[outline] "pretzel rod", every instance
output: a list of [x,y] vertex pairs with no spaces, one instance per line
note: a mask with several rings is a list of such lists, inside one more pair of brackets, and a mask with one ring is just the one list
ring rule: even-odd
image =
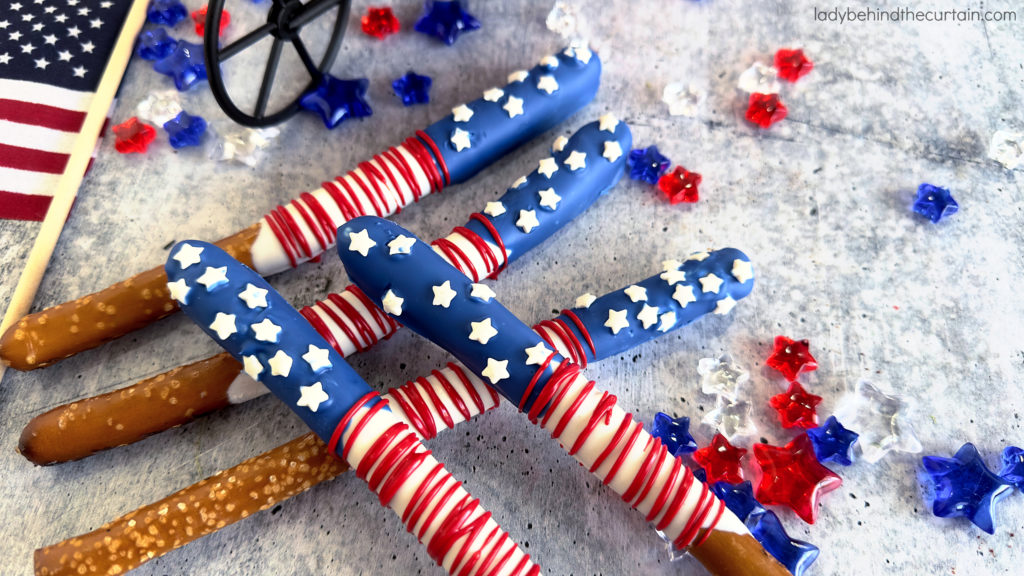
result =
[[[462,183],[515,147],[566,119],[596,95],[601,67],[599,59],[586,48],[571,47],[556,55],[547,57],[531,70],[513,73],[504,89],[492,88],[481,98],[454,108],[452,114],[340,176],[274,210],[250,228],[216,243],[264,276],[316,259],[334,245],[336,227],[354,217],[369,214],[387,216],[453,183]],[[155,268],[95,293],[29,315],[14,323],[0,338],[0,361],[22,371],[39,368],[139,329],[176,311],[178,305],[171,299],[162,267]]]
[[[263,395],[268,390],[242,371],[242,364],[222,354],[145,379],[125,388],[56,407],[28,422],[19,440],[19,451],[34,464],[45,465],[83,458],[102,450],[135,442],[150,435],[190,421],[204,414]],[[553,144],[552,158],[565,158],[568,148],[599,156],[607,149],[618,153],[610,160],[581,176],[562,171],[547,179],[542,177],[543,160],[530,175],[519,179],[502,197],[471,216],[465,225],[455,227],[451,234],[432,243],[437,253],[475,282],[493,276],[561,229],[618,182],[625,169],[625,150],[631,149],[631,130],[622,122],[612,132],[600,127],[614,120],[608,116],[584,126],[568,139],[561,137]],[[335,350],[347,357],[391,336],[399,327],[356,288],[351,286],[303,309],[302,313]],[[521,215],[525,212],[534,216],[528,225]],[[544,205],[559,207],[556,211],[542,209]]]
[[[678,549],[700,549],[706,542],[714,542],[697,556],[714,575],[787,575],[787,570],[761,547],[738,518],[668,450],[617,404],[615,396],[601,390],[583,375],[581,367],[554,352],[530,329],[492,297],[473,295],[471,283],[419,241],[405,254],[393,255],[379,248],[370,248],[365,254],[339,251],[349,276],[364,293],[407,326],[446,349],[525,413],[531,422],[550,432],[566,451],[640,513]],[[605,325],[614,335],[622,331],[633,333],[655,330],[657,326],[644,320],[653,314],[668,327],[713,312],[723,313],[731,310],[739,294],[745,295],[752,285],[749,261],[744,256],[731,262],[734,272],[723,277],[718,259],[689,260],[674,275],[668,274],[665,283],[676,286],[673,298],[679,306],[662,316],[661,306],[639,291],[621,310],[609,309]],[[340,227],[339,236],[367,236],[380,247],[397,237],[411,234],[392,222],[363,216]],[[433,286],[446,282],[458,293],[444,309],[433,305],[427,297]]]

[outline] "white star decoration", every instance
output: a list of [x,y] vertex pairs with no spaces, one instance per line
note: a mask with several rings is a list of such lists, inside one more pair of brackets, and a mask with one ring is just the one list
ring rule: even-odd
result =
[[617,118],[612,114],[609,113],[604,115],[599,118],[599,131],[606,131],[614,134],[615,131],[619,122]]
[[258,323],[252,324],[250,326],[255,335],[255,339],[261,341],[274,343],[278,343],[281,327],[273,323],[269,318],[266,318]]
[[551,94],[559,89],[558,84],[554,76],[546,75],[539,78],[537,85],[538,90],[542,90],[548,94]]
[[493,328],[492,322],[490,318],[486,318],[480,322],[471,322],[471,332],[468,338],[486,345],[489,340],[498,334],[497,330]]
[[287,377],[290,373],[293,362],[292,358],[282,350],[278,350],[276,354],[268,360],[272,375],[277,376]]
[[244,371],[254,380],[258,380],[259,375],[263,372],[263,367],[256,356],[252,355],[243,356],[243,363]]
[[367,229],[366,229],[353,233],[349,233],[350,244],[349,247],[349,251],[359,252],[362,256],[366,257],[370,248],[376,246],[376,242],[370,238]]
[[622,149],[620,144],[616,141],[604,141],[603,157],[610,162],[614,162],[622,156]]
[[672,296],[684,309],[688,304],[696,301],[692,286],[684,285],[681,284],[676,286],[675,290]]
[[492,358],[487,358],[487,365],[480,373],[489,380],[492,385],[496,384],[500,381],[510,377],[509,373],[507,370],[508,360],[496,360]]
[[540,198],[539,205],[543,207],[548,208],[551,210],[556,210],[561,197],[555,193],[554,188],[548,188],[548,189],[539,191],[538,194]]
[[532,230],[540,225],[536,217],[536,212],[533,210],[520,210],[519,218],[516,222],[516,226],[523,230],[524,233],[530,233]]
[[588,64],[592,55],[591,51],[583,44],[577,41],[571,44],[563,53],[574,58],[578,61],[584,64]]
[[703,292],[707,293],[709,292],[717,294],[723,282],[723,280],[712,273],[699,279]]
[[387,244],[390,250],[388,255],[404,254],[408,254],[411,252],[411,248],[415,243],[415,238],[410,237],[403,235],[399,235]]
[[491,202],[487,202],[483,211],[486,214],[492,217],[497,217],[506,212],[504,205],[499,201],[493,201]]
[[641,321],[644,329],[648,329],[658,322],[658,314],[659,308],[644,304],[641,312],[637,314],[637,319]]
[[687,260],[699,261],[703,261],[709,257],[709,253],[705,251],[695,252],[688,257]]
[[458,152],[471,147],[471,143],[468,132],[457,127],[453,132],[450,141]]
[[564,148],[568,142],[568,138],[563,135],[559,135],[555,140],[552,145],[552,152],[561,152]]
[[590,293],[585,293],[578,297],[577,297],[574,304],[576,308],[582,308],[586,309],[590,307],[597,298],[596,296]]
[[432,286],[433,296],[432,304],[435,306],[440,306],[445,308],[449,308],[451,301],[458,294],[450,287],[450,281],[446,280],[443,284],[436,286]]
[[242,300],[243,300],[250,309],[263,308],[268,306],[267,298],[268,290],[260,288],[251,283],[247,283],[246,288],[237,296]]
[[453,121],[458,123],[467,122],[471,119],[474,114],[473,110],[466,105],[463,104],[452,109]]
[[492,102],[496,102],[504,95],[504,91],[498,88],[493,88],[488,90],[483,93],[483,98],[487,101]]
[[402,311],[402,306],[404,302],[404,298],[397,296],[390,288],[385,294],[382,300],[382,308],[388,313],[397,316],[401,315]]
[[751,262],[738,259],[735,259],[731,271],[732,275],[741,283],[744,283],[753,278],[753,274]]
[[552,352],[542,341],[535,346],[526,348],[525,351],[527,355],[526,365],[542,365],[550,356]]
[[510,74],[507,79],[508,83],[521,82],[525,80],[529,77],[529,73],[524,70],[520,70]]
[[726,297],[718,301],[716,307],[713,312],[719,315],[723,315],[729,313],[736,305],[737,301],[729,296]]
[[676,321],[676,315],[674,311],[670,311],[665,313],[660,316],[660,324],[658,330],[662,332],[667,332],[675,325]]
[[559,66],[559,62],[556,56],[552,55],[547,55],[542,58],[539,62],[540,66],[550,69],[555,69]]
[[509,96],[508,100],[502,107],[508,114],[510,118],[515,118],[516,116],[524,114],[523,105],[524,100],[513,96]]
[[666,272],[671,271],[679,270],[683,263],[677,260],[669,259],[662,261],[662,270]]
[[569,166],[572,172],[580,169],[585,168],[586,164],[585,162],[586,154],[577,150],[571,152],[569,156],[565,159],[565,164]]
[[187,304],[187,297],[191,289],[187,284],[184,278],[178,280],[173,282],[168,282],[167,285],[171,298],[177,301],[181,304]]
[[641,302],[647,300],[647,290],[641,286],[635,285],[631,285],[624,290],[624,293],[629,297],[632,302]]
[[302,354],[302,359],[306,362],[315,374],[325,369],[333,367],[329,359],[329,349],[321,348],[310,344],[306,353]]
[[320,404],[328,400],[329,396],[323,391],[322,383],[317,382],[310,386],[300,386],[300,398],[295,405],[307,407],[313,412],[317,412]]
[[470,296],[481,300],[485,302],[488,302],[497,295],[486,285],[477,283],[473,283],[471,286]]
[[191,265],[199,263],[201,260],[200,256],[204,249],[203,247],[196,247],[184,242],[177,252],[171,257],[178,262],[183,270],[189,268]]
[[518,188],[522,186],[523,184],[527,183],[527,176],[520,176],[511,186],[511,188]]
[[207,292],[211,291],[215,288],[228,282],[226,274],[227,270],[226,266],[217,268],[207,267],[203,274],[197,278],[197,282],[206,286]]
[[685,281],[685,273],[680,270],[667,270],[661,274],[660,278],[664,280],[671,286],[681,282]]
[[620,330],[629,326],[626,309],[618,310],[609,309],[608,314],[608,318],[604,324],[604,326],[609,327],[613,334],[617,334]]
[[226,314],[222,312],[217,312],[214,320],[209,326],[210,329],[214,331],[221,340],[223,340],[236,333],[237,329],[235,323],[236,316],[232,314]]
[[553,174],[558,171],[557,163],[553,157],[551,157],[540,160],[539,165],[538,172],[547,178],[550,179]]

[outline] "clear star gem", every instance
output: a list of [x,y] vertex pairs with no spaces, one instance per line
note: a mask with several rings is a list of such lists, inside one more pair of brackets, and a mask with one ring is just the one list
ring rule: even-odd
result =
[[567,39],[577,35],[582,21],[580,8],[575,4],[568,2],[559,1],[555,2],[545,21],[546,27],[551,31],[556,33],[564,39]]
[[740,74],[737,85],[741,91],[748,93],[774,94],[779,92],[781,87],[777,79],[777,69],[758,62]]
[[738,387],[749,380],[750,373],[738,364],[734,362],[730,354],[726,353],[717,358],[704,358],[699,360],[697,372],[701,377],[701,389],[704,394],[722,396],[731,400],[736,400]]
[[862,381],[857,384],[855,394],[844,398],[840,403],[835,413],[836,417],[851,429],[857,430],[860,435],[858,445],[862,453],[863,459],[870,463],[876,463],[892,450],[908,453],[920,453],[922,447],[908,421],[906,415],[909,410],[909,403],[900,396],[886,394],[870,382]]
[[700,106],[703,102],[705,98],[703,93],[691,85],[685,85],[681,83],[671,83],[665,86],[662,95],[662,101],[668,105],[670,115],[677,116],[693,117],[697,115]]
[[752,405],[746,401],[739,401],[733,402],[722,396],[718,396],[715,408],[707,413],[702,420],[705,424],[717,430],[731,442],[736,438],[755,435],[757,432],[757,428],[751,417]]
[[1024,134],[1011,132],[1003,130],[999,130],[994,133],[991,139],[988,151],[988,157],[993,160],[999,163],[1007,170],[1013,170],[1024,161]]

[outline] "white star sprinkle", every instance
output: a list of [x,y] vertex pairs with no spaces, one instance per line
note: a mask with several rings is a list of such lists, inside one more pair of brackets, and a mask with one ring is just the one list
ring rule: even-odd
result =
[[606,141],[604,144],[604,148],[602,156],[610,162],[614,162],[622,156],[622,149],[620,144],[616,141]]
[[387,244],[390,250],[388,255],[407,254],[411,253],[411,248],[415,243],[417,239],[403,235],[399,235]]
[[546,347],[545,343],[541,342],[534,346],[526,348],[525,351],[527,355],[526,365],[543,365],[551,355],[552,351]]
[[196,247],[184,242],[177,252],[171,257],[175,260],[179,262],[181,269],[186,269],[195,264],[199,263],[201,260],[200,256],[204,249],[203,247]]
[[293,362],[292,358],[282,350],[278,350],[274,356],[267,361],[270,366],[272,375],[277,376],[287,377],[290,373]]
[[614,133],[619,123],[619,121],[614,115],[609,113],[604,115],[599,118],[599,130]]
[[738,302],[729,296],[725,296],[727,297],[718,300],[716,307],[713,312],[719,315],[723,315],[728,313],[734,308],[737,303]]
[[559,66],[559,62],[557,58],[553,55],[547,55],[542,58],[539,63],[540,66],[550,69],[555,69]]
[[565,164],[570,167],[571,171],[576,171],[580,169],[585,168],[586,164],[585,162],[586,154],[577,150],[571,152],[569,156],[565,159]]
[[310,344],[306,353],[302,354],[302,359],[306,362],[314,373],[317,373],[333,366],[329,359],[329,349],[321,348]]
[[263,372],[264,368],[258,359],[255,355],[247,355],[243,357],[243,363],[244,371],[254,380],[258,380],[259,375]]
[[681,282],[685,281],[685,273],[680,270],[665,270],[659,277],[667,282],[671,286]]
[[486,214],[492,217],[497,217],[506,212],[504,205],[499,201],[493,201],[491,202],[487,202],[483,211]]
[[376,242],[370,238],[367,229],[360,230],[362,231],[349,234],[350,243],[349,247],[349,251],[359,252],[362,256],[367,257],[370,248],[376,246]]
[[184,278],[178,280],[173,282],[168,282],[167,285],[171,298],[177,301],[181,304],[187,304],[187,297],[191,289],[187,284]]
[[550,179],[553,174],[558,171],[557,163],[553,157],[551,157],[540,160],[539,165],[538,172],[547,178]]
[[637,285],[631,285],[624,290],[624,293],[629,297],[632,302],[641,302],[647,300],[647,289]]
[[255,339],[261,341],[274,343],[278,342],[281,331],[281,327],[273,323],[269,318],[266,318],[259,323],[251,324],[250,327],[255,335]]
[[588,292],[583,294],[576,298],[574,305],[577,308],[581,308],[588,309],[598,297]]
[[552,152],[559,152],[563,151],[568,142],[568,138],[563,135],[559,135],[555,140],[552,145]]
[[637,319],[641,321],[644,329],[648,329],[658,322],[658,314],[659,308],[644,304],[641,312],[637,314]]
[[578,61],[584,64],[589,63],[592,53],[585,44],[579,41],[574,41],[564,52],[566,55],[574,58]]
[[295,405],[307,407],[313,412],[317,412],[320,404],[328,400],[329,396],[324,391],[321,382],[317,382],[310,386],[300,386],[300,398]]
[[450,141],[455,148],[457,152],[467,149],[471,147],[471,143],[468,132],[457,127],[453,132]]
[[489,340],[498,334],[497,330],[493,328],[491,318],[486,318],[480,322],[471,322],[471,332],[468,338],[486,345]]
[[525,80],[529,77],[529,73],[524,70],[520,70],[514,72],[509,75],[507,79],[508,83],[521,82]]
[[538,90],[542,90],[548,94],[551,94],[559,89],[559,86],[554,76],[546,75],[539,78],[537,85]]
[[487,101],[492,102],[496,102],[504,95],[504,91],[499,88],[491,88],[483,93],[483,98]]
[[470,296],[481,300],[485,302],[488,302],[497,295],[486,285],[477,283],[473,283],[471,286]]
[[508,114],[510,118],[515,118],[516,116],[524,114],[523,107],[523,100],[514,96],[509,96],[508,100],[502,107]]
[[228,267],[224,266],[219,268],[207,267],[204,273],[197,278],[197,282],[206,286],[207,292],[211,291],[218,286],[228,283],[226,272]]
[[679,270],[683,263],[677,260],[672,259],[662,261],[662,270],[666,272],[671,271]]
[[735,259],[731,271],[732,275],[741,283],[744,283],[753,278],[753,274],[751,262],[738,259]]
[[613,334],[617,334],[620,330],[629,326],[626,309],[620,310],[609,309],[608,314],[608,318],[604,324],[604,326],[609,327]]
[[523,232],[527,234],[540,225],[536,217],[536,212],[533,210],[520,210],[519,218],[516,222],[516,226],[523,230]]
[[433,296],[432,304],[435,306],[440,306],[445,308],[449,308],[451,301],[458,293],[451,288],[450,281],[446,280],[442,285],[432,286]]
[[703,261],[709,257],[709,253],[705,251],[695,252],[688,257],[687,260],[699,261]]
[[539,191],[538,194],[540,198],[539,205],[543,207],[548,208],[551,210],[556,210],[561,197],[555,193],[554,188],[548,188],[548,189]]
[[269,292],[265,289],[260,288],[248,282],[244,291],[239,294],[238,297],[245,302],[249,309],[264,308],[268,306],[268,302],[266,297]]
[[672,297],[675,300],[684,308],[690,303],[695,302],[696,298],[693,291],[693,286],[681,285],[677,285]]
[[676,323],[676,315],[674,311],[670,311],[665,313],[660,316],[660,324],[658,330],[662,332],[666,332],[670,330]]
[[511,186],[511,188],[516,189],[527,183],[528,179],[527,180],[527,176],[523,175],[525,176],[520,176]]
[[396,295],[390,288],[385,294],[382,300],[382,308],[388,313],[397,316],[401,315],[404,299]]
[[723,280],[712,273],[698,279],[702,287],[702,291],[705,293],[711,292],[717,294],[723,282]]
[[480,373],[489,380],[492,385],[497,384],[501,380],[509,378],[510,376],[507,370],[508,360],[496,360],[492,358],[487,358],[487,365]]
[[474,114],[473,110],[466,105],[463,104],[452,109],[453,121],[458,123],[467,122],[471,119]]
[[236,333],[237,329],[235,323],[236,316],[232,314],[226,314],[222,312],[217,312],[214,320],[209,326],[210,329],[214,331],[221,340],[223,340]]

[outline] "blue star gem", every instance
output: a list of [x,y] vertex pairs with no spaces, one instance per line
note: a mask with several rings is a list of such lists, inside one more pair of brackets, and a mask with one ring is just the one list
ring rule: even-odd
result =
[[432,85],[432,81],[431,77],[419,75],[410,70],[403,76],[393,81],[392,86],[395,94],[401,98],[404,105],[409,106],[416,104],[429,103],[429,91]]
[[686,416],[674,419],[665,413],[657,412],[651,427],[651,435],[660,439],[671,455],[676,456],[693,452],[697,449],[697,444],[689,431],[690,420]]
[[933,505],[933,513],[940,517],[966,517],[981,529],[990,534],[994,534],[994,526],[992,516],[992,508],[997,501],[1008,493],[1011,488],[1010,483],[996,475],[987,468],[974,445],[966,442],[952,458],[933,456],[925,456],[922,462],[935,487],[936,496]]
[[184,5],[178,0],[152,0],[147,11],[147,20],[154,24],[168,26],[172,27],[182,20],[188,17],[188,12]]
[[165,28],[160,27],[144,31],[140,34],[137,51],[138,56],[144,60],[152,61],[159,60],[168,56],[173,52],[177,44],[177,40],[169,36]]
[[463,10],[461,3],[457,0],[445,1],[437,1],[427,0],[424,4],[424,13],[416,23],[414,27],[416,31],[429,35],[435,36],[449,46],[455,42],[460,34],[480,28],[480,23],[470,14]]
[[757,501],[753,493],[751,481],[745,481],[739,484],[732,484],[725,482],[716,482],[711,487],[712,492],[743,522],[749,526],[756,522],[758,517],[766,512],[765,508]]
[[859,436],[856,432],[851,431],[842,426],[835,416],[830,416],[822,426],[807,430],[817,459],[822,463],[833,462],[846,466],[852,465],[853,461],[852,454],[852,449]]
[[935,186],[923,182],[919,187],[917,193],[917,198],[913,206],[914,211],[929,218],[933,223],[937,223],[943,218],[952,215],[958,211],[958,204],[952,196],[949,190]]
[[202,117],[190,115],[183,111],[174,118],[170,120],[163,125],[169,136],[169,142],[174,149],[178,149],[189,146],[196,146],[200,144],[203,135],[207,127],[207,123]]
[[1002,479],[1014,485],[1019,489],[1024,490],[1024,450],[1013,446],[1009,446],[1002,451],[1002,468],[999,475]]
[[653,185],[657,183],[659,179],[669,168],[671,161],[666,157],[660,154],[656,146],[652,146],[645,148],[632,150],[628,156],[628,164],[630,168],[630,177],[635,180],[641,180]]
[[775,513],[770,510],[759,516],[756,523],[750,529],[753,536],[763,547],[795,576],[801,576],[813,563],[819,555],[819,549],[810,543],[790,538]]
[[328,75],[324,75],[319,85],[313,90],[304,94],[299,103],[302,108],[315,113],[319,115],[328,129],[333,129],[346,119],[371,116],[374,112],[364,98],[368,87],[368,80],[364,78],[349,80],[344,80]]
[[199,82],[207,78],[202,46],[185,41],[179,41],[172,52],[167,56],[153,63],[154,70],[173,78],[175,85],[179,91],[186,91]]

